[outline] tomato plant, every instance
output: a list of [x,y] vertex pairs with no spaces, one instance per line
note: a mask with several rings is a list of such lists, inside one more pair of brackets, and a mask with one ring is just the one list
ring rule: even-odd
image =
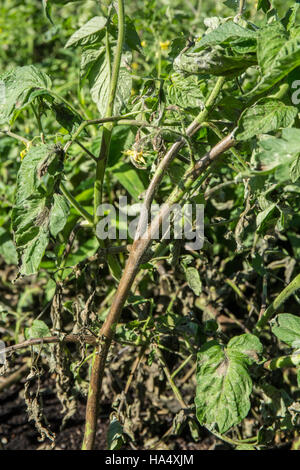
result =
[[[0,53],[4,71],[0,76],[0,131],[1,171],[0,254],[3,261],[3,281],[4,300],[0,305],[1,331],[7,357],[2,388],[11,385],[10,364],[25,356],[25,402],[40,434],[55,443],[55,435],[47,424],[38,401],[42,368],[55,374],[55,389],[62,406],[63,425],[74,415],[79,397],[85,396],[86,410],[82,450],[95,448],[97,424],[104,400],[110,411],[107,446],[111,451],[129,445],[145,448],[164,448],[171,437],[182,433],[195,442],[211,435],[235,449],[295,448],[299,447],[300,323],[299,311],[300,143],[299,115],[300,91],[300,38],[298,2],[285,2],[228,0],[215,6],[213,17],[206,2],[176,2],[149,0],[142,2],[110,1],[92,2],[54,0],[28,1],[18,10],[18,2],[7,0],[12,22],[0,25],[6,46]],[[158,422],[160,406],[169,417],[158,436],[149,429]],[[190,213],[175,228],[173,207],[183,208],[189,205]],[[175,236],[177,228],[189,226],[184,238]],[[13,38],[16,33],[23,37],[18,50]],[[138,217],[132,222],[133,208],[140,202]],[[191,232],[201,244],[191,246]],[[125,212],[134,229],[130,230],[124,219]],[[15,33],[14,21],[25,29]],[[131,209],[122,205],[124,196],[131,204]],[[29,19],[25,26],[21,13]],[[155,205],[157,213],[148,215]]]

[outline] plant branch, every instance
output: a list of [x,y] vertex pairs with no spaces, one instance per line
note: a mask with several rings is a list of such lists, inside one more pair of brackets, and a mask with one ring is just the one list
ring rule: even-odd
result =
[[180,188],[175,188],[141,239],[134,242],[115,296],[108,314],[99,334],[100,344],[97,352],[94,356],[90,380],[90,387],[87,405],[86,420],[86,436],[84,442],[84,449],[92,449],[94,444],[102,381],[106,364],[107,355],[124,305],[130,292],[131,287],[138,272],[143,256],[152,243],[152,234],[156,232],[160,227],[163,221],[169,214],[173,204],[179,202],[197,179],[207,168],[212,163],[221,155],[235,145],[233,133],[231,133],[214,147],[209,152],[196,162],[192,169],[187,171],[184,177]]
[[5,354],[13,352],[20,349],[23,349],[37,345],[57,343],[59,342],[76,343],[84,342],[92,345],[96,345],[98,340],[97,337],[90,335],[82,335],[68,334],[63,339],[57,336],[53,336],[37,338],[33,338],[17,344],[13,345],[1,350],[1,353]]
[[282,356],[266,361],[263,365],[264,368],[271,371],[276,369],[299,366],[300,364],[300,353],[294,353],[294,354]]
[[4,134],[21,142],[26,145],[27,145],[31,142],[29,140],[19,135],[7,130],[0,130],[0,134]]
[[[118,37],[111,78],[110,83],[110,89],[105,116],[106,118],[110,118],[113,116],[113,112],[119,76],[124,39],[125,31],[125,23],[124,0],[118,0]],[[104,123],[100,151],[96,171],[96,178],[94,188],[94,221],[95,227],[100,217],[97,214],[97,210],[102,202],[104,177],[110,146],[113,127],[113,123],[111,120],[110,122]]]
[[[186,142],[186,139],[180,138],[170,148],[158,165],[146,192],[141,213],[136,232],[135,240],[139,239],[145,231],[147,226],[149,212],[155,193],[162,180],[167,168]],[[202,123],[206,120],[214,105],[224,84],[225,80],[225,77],[220,77],[217,81],[205,104],[204,108],[186,130],[187,137],[193,136],[199,129]]]
[[78,202],[69,191],[64,184],[65,183],[61,183],[60,186],[61,191],[69,202],[86,221],[91,225],[93,224],[93,218]]
[[300,289],[300,273],[289,283],[276,298],[269,306],[258,321],[255,328],[254,332],[257,333],[262,329],[276,312],[279,308],[296,290]]

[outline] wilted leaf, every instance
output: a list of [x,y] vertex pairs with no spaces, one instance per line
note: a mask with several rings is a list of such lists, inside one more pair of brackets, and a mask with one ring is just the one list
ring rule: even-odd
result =
[[12,223],[16,244],[22,254],[22,264],[20,268],[21,274],[28,275],[36,273],[48,244],[50,236],[50,230],[54,237],[65,225],[68,215],[68,206],[63,196],[57,193],[62,174],[62,156],[61,149],[43,144],[36,146],[32,146],[23,160],[20,167],[17,178],[17,187],[15,197],[15,206],[12,212]]
[[202,288],[202,284],[200,278],[199,273],[197,269],[193,267],[188,267],[185,269],[185,273],[186,277],[189,287],[193,290],[196,295],[200,295]]

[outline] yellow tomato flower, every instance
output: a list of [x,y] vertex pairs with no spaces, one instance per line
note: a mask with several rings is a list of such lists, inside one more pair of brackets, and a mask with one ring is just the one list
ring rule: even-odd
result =
[[144,47],[146,46],[146,41],[144,40],[142,41],[141,42],[141,46]]
[[137,70],[139,68],[139,64],[135,62],[134,61],[131,65],[133,70]]
[[167,50],[170,44],[170,42],[168,39],[167,41],[161,42],[160,43],[160,48],[163,50]]
[[134,164],[139,168],[144,168],[146,164],[146,162],[143,156],[143,152],[142,151],[138,151],[134,149],[132,150],[128,150],[123,153],[128,156],[129,156],[133,164]]
[[30,143],[29,141],[26,145],[26,148],[22,151],[20,153],[20,157],[22,161],[23,159],[26,155],[31,146],[32,142],[31,140]]

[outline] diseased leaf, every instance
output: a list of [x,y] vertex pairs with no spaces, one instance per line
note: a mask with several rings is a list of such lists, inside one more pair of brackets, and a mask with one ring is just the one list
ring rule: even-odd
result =
[[100,41],[104,37],[105,31],[105,27],[107,23],[107,18],[99,16],[95,16],[85,24],[70,37],[65,46],[67,48],[73,46],[77,46],[79,45],[84,46],[93,44]]
[[233,426],[241,422],[248,414],[250,407],[250,396],[252,389],[252,382],[248,370],[248,365],[255,361],[258,354],[262,353],[262,346],[257,338],[250,334],[246,334],[234,338],[230,341],[226,348],[222,346],[215,341],[210,341],[203,346],[197,356],[197,386],[195,402],[196,406],[196,414],[200,423],[211,429],[216,428],[220,433],[224,433]]
[[32,146],[23,160],[20,167],[17,178],[17,187],[15,197],[15,206],[12,212],[12,225],[16,244],[22,256],[22,263],[20,269],[21,274],[28,275],[36,273],[48,244],[50,236],[50,229],[53,236],[56,236],[59,231],[64,227],[68,214],[67,204],[63,196],[57,193],[62,175],[62,158],[63,154],[60,148],[51,146],[44,144],[37,146]]
[[71,108],[64,103],[58,103],[54,101],[51,105],[51,109],[55,112],[55,116],[58,123],[70,133],[74,133],[83,120],[79,114],[74,112]]
[[256,220],[257,227],[257,231],[260,233],[265,231],[269,226],[269,222],[273,220],[275,211],[277,211],[277,207],[275,203],[273,203],[265,209],[258,214]]
[[33,274],[37,272],[40,264],[43,257],[49,241],[49,237],[47,229],[41,229],[36,237],[28,243],[26,245],[23,251],[22,258],[22,265],[20,269],[21,274],[25,275],[29,275]]
[[32,66],[19,67],[0,76],[0,80],[4,83],[4,100],[1,100],[0,105],[0,124],[8,122],[12,123],[18,111],[22,109],[30,103],[37,97],[44,94],[48,94],[51,86],[51,81],[48,75],[31,65]]
[[186,279],[189,286],[194,292],[196,295],[200,295],[202,288],[202,284],[200,278],[199,273],[197,269],[193,267],[187,267],[185,270]]
[[259,144],[263,151],[258,153],[255,157],[255,161],[257,162],[257,167],[260,171],[260,174],[268,174],[276,170],[283,165],[291,165],[299,153],[300,145],[300,130],[293,128],[282,129],[282,134],[281,138],[272,137],[260,141]]
[[241,117],[238,124],[238,129],[235,135],[237,140],[247,140],[255,136],[277,130],[281,128],[289,127],[293,124],[298,112],[296,107],[286,105],[280,101],[272,99],[263,99],[254,106],[246,110]]
[[300,349],[300,317],[288,313],[284,313],[276,316],[271,322],[272,327],[272,331],[279,340],[287,344],[291,347],[295,349]]
[[235,76],[240,74],[250,66],[256,64],[256,57],[248,55],[242,56],[238,56],[226,55],[226,50],[219,46],[212,47],[208,47],[205,49],[195,53],[193,50],[187,52],[176,57],[173,64],[175,71],[179,71],[191,74],[196,74],[203,75],[207,74],[219,76]]

